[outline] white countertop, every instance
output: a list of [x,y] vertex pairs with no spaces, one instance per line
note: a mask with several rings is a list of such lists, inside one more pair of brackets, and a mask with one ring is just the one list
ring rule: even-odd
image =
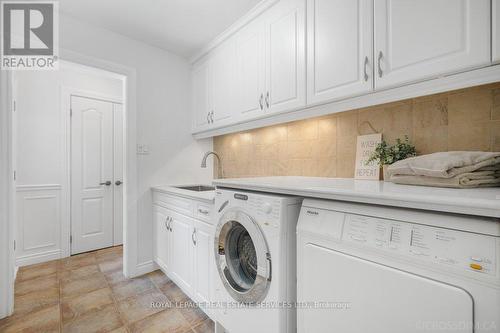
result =
[[153,186],[151,190],[178,196],[192,199],[205,201],[213,203],[215,199],[215,191],[202,191],[200,192],[182,189],[177,188],[176,186],[197,186],[201,185],[206,186],[210,186],[212,185],[200,184],[181,184],[177,185],[167,185]]
[[213,181],[215,186],[247,190],[293,195],[304,197],[309,197],[392,206],[473,215],[500,218],[500,188],[460,189],[453,189],[419,186],[399,185],[388,182],[337,178],[301,177],[259,177],[255,178],[218,179]]

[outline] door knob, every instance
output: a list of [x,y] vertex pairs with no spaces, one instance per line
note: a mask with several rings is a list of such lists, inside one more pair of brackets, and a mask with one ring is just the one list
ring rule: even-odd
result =
[[117,186],[121,186],[119,185],[123,184],[123,182],[119,180],[115,182],[116,187]]
[[107,181],[99,184],[102,185],[110,186],[112,183],[111,181]]

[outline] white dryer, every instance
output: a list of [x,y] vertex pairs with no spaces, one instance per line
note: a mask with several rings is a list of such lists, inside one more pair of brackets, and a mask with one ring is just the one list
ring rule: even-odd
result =
[[251,333],[258,332],[287,333],[296,331],[296,313],[293,304],[296,299],[296,226],[301,203],[299,198],[224,189],[218,189],[216,193],[215,206],[218,222],[215,234],[214,248],[217,271],[215,288],[216,320],[229,333]]
[[307,199],[303,204],[298,225],[298,333],[322,332],[367,333],[466,332],[471,333],[500,332],[500,220],[461,215],[443,214],[367,205]]

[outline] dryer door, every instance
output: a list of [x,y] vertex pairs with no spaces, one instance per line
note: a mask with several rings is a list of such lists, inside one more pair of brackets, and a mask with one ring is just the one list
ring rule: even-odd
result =
[[217,227],[215,237],[215,252],[216,264],[220,278],[227,291],[235,301],[247,304],[259,302],[265,298],[271,281],[272,263],[268,247],[263,233],[259,226],[248,214],[236,209],[232,209],[227,211],[221,218]]
[[465,332],[472,333],[474,325],[474,303],[470,294],[461,288],[396,269],[313,244],[302,244],[299,266],[301,280],[298,286],[298,302],[321,302],[321,308],[303,308],[298,311],[298,333],[321,332],[334,332],[351,333],[368,332],[372,333]]

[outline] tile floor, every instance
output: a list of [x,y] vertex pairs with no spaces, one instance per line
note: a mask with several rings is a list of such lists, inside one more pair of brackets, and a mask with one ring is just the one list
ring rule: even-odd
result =
[[[0,320],[0,332],[117,332],[138,332],[201,333],[214,332],[214,324],[200,309],[187,306],[190,299],[174,283],[159,270],[134,279],[128,279],[122,275],[122,247],[113,247],[40,264],[23,267],[19,270],[15,287],[15,313],[10,317]],[[161,305],[152,307],[153,302]]]

